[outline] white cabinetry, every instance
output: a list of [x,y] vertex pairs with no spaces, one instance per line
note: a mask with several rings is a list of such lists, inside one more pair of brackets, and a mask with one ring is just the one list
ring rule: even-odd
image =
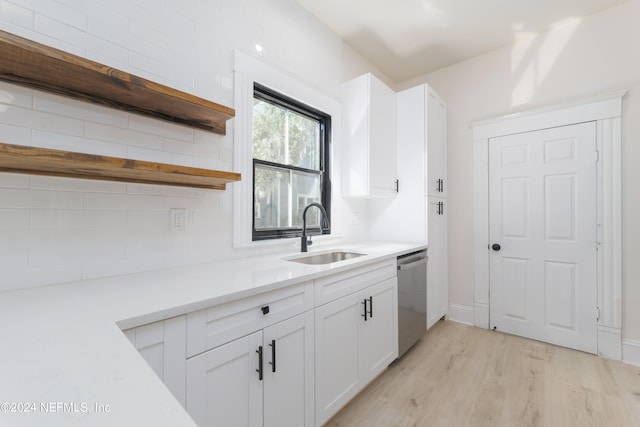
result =
[[[398,356],[397,327],[397,279],[394,275],[379,282],[373,282],[356,292],[334,300],[315,309],[316,340],[316,425],[320,426],[340,409],[393,361]],[[337,288],[350,287],[357,277],[332,282]],[[316,283],[317,288],[323,284]]]
[[426,135],[426,195],[437,197],[447,197],[447,190],[448,186],[447,177],[447,153],[446,106],[440,97],[428,86],[424,85],[419,87],[420,92],[424,91]]
[[313,322],[313,311],[299,315],[207,351],[187,360],[187,411],[199,426],[241,426],[290,427],[313,426],[314,385]]
[[344,197],[395,197],[396,163],[396,94],[380,80],[371,74],[366,74],[347,82],[341,87],[342,101],[342,153],[343,157],[342,178],[342,191]]
[[429,244],[428,249],[429,258],[427,270],[427,330],[440,319],[448,314],[448,258],[447,253],[448,249],[447,236],[447,213],[448,207],[446,198],[432,197],[427,197],[427,208],[428,240]]
[[439,96],[427,85],[421,85],[398,93],[397,107],[398,113],[398,154],[399,192],[396,198],[389,200],[374,200],[370,201],[371,238],[379,240],[399,240],[428,244],[427,291],[427,329],[448,313],[447,210],[447,192],[448,188],[447,173],[446,106]]
[[200,427],[211,426],[314,426],[314,328],[312,283],[308,282],[187,314],[187,326],[186,409]]
[[185,315],[126,330],[125,334],[149,365],[181,404],[185,406],[185,365],[186,353],[185,337],[186,319]]

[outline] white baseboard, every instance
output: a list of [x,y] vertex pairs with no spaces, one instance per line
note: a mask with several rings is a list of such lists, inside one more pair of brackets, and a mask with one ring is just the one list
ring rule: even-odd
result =
[[447,318],[449,320],[464,324],[474,326],[474,312],[473,307],[464,305],[450,303],[449,305]]
[[597,341],[598,355],[606,358],[620,361],[622,358],[622,345],[621,332],[620,328],[617,328],[600,325],[599,324],[597,334]]
[[622,339],[622,361],[625,363],[636,366],[640,366],[640,341],[633,340],[627,339]]
[[489,307],[488,303],[478,301],[474,301],[474,325],[481,328],[489,329]]

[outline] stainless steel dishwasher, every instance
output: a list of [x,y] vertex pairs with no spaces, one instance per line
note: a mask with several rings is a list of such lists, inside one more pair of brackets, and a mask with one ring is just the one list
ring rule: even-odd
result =
[[426,249],[398,257],[397,262],[398,296],[398,322],[399,358],[420,339],[426,330],[426,312],[427,300],[426,296],[427,274],[427,258]]

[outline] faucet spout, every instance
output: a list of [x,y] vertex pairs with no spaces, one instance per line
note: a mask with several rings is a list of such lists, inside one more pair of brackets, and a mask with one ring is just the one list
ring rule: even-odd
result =
[[329,220],[326,211],[320,203],[314,202],[306,206],[302,213],[303,221],[301,241],[301,252],[307,252],[307,246],[313,242],[307,241],[306,226],[306,214],[308,209],[312,207],[317,207],[321,212],[322,219],[321,220],[321,230],[326,230],[330,228]]

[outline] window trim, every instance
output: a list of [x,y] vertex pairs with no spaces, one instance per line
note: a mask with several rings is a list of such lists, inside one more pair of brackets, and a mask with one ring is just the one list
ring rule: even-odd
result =
[[[298,237],[302,235],[302,227],[290,228],[276,228],[260,230],[256,230],[255,223],[255,172],[256,164],[276,167],[281,169],[297,171],[319,175],[321,196],[320,201],[326,211],[331,225],[331,155],[331,115],[310,106],[302,102],[293,99],[277,91],[257,82],[254,83],[253,99],[258,99],[281,106],[320,123],[319,169],[310,169],[256,159],[251,154],[252,162],[252,196],[251,235],[252,241],[259,241]],[[331,234],[331,226],[324,231],[319,227],[308,227],[307,230],[314,234],[321,234],[326,235]],[[253,142],[251,137],[251,147]]]
[[331,235],[316,236],[316,242],[339,241],[343,238],[345,214],[349,209],[341,196],[341,176],[335,172],[342,169],[341,156],[341,148],[342,132],[335,131],[341,128],[342,105],[333,92],[339,83],[329,80],[306,81],[292,74],[292,67],[283,68],[270,62],[264,58],[238,50],[234,50],[233,61],[233,86],[228,88],[232,93],[232,101],[236,114],[231,121],[232,125],[220,148],[232,153],[233,170],[243,175],[241,181],[233,183],[221,197],[233,197],[233,209],[230,238],[234,249],[254,249],[270,247],[290,250],[299,248],[300,238],[252,241],[252,207],[253,191],[251,142],[253,101],[253,83],[258,82],[292,98],[325,112],[332,117],[332,125],[331,142],[330,146],[332,187],[331,194]]

